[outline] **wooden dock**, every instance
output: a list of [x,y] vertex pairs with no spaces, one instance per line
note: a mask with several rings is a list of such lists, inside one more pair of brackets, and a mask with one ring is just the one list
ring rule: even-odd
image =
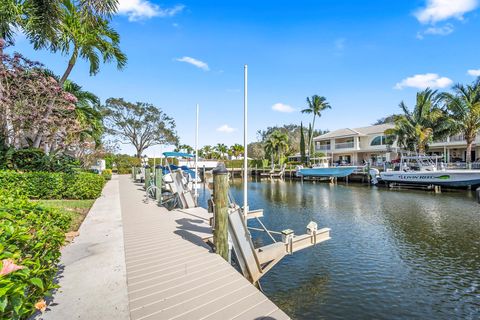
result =
[[128,294],[131,319],[219,319],[258,320],[262,319],[275,320],[289,319],[289,317],[222,258],[216,254],[211,252],[204,240],[212,236],[205,211],[193,209],[172,211],[157,206],[153,200],[146,202],[141,185],[134,184],[127,176],[120,176],[120,193],[124,235]]

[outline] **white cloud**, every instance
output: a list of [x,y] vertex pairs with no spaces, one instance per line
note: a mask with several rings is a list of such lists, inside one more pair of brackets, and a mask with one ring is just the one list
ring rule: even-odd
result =
[[425,7],[417,10],[414,14],[420,23],[426,24],[430,23],[433,24],[437,22],[447,20],[453,18],[457,19],[462,20],[464,15],[465,14],[477,8],[478,4],[478,0],[427,0],[427,3]]
[[173,7],[169,8],[163,8],[147,0],[119,0],[118,9],[118,13],[123,15],[127,15],[130,21],[137,21],[142,19],[146,19],[156,17],[170,17],[174,16],[182,11],[186,7],[183,5],[177,5]]
[[186,56],[185,56],[181,58],[177,58],[176,61],[188,63],[193,65],[197,67],[206,71],[208,71],[210,70],[208,64],[204,62],[194,58]]
[[394,88],[400,90],[406,87],[411,87],[420,89],[433,88],[444,88],[452,85],[453,81],[446,77],[441,77],[437,74],[433,73],[429,73],[425,74],[418,74],[404,79],[400,82],[396,84]]
[[217,127],[217,131],[225,133],[230,133],[236,130],[236,129],[231,127],[226,124],[223,125],[218,128]]
[[417,38],[421,40],[422,39],[424,38],[424,35],[430,35],[445,36],[450,34],[454,32],[454,27],[451,23],[447,23],[447,24],[438,27],[436,26],[432,26],[421,32],[417,32]]
[[290,113],[295,111],[296,110],[289,105],[288,105],[281,103],[276,103],[272,106],[272,110],[285,113]]
[[470,75],[476,77],[480,76],[480,69],[471,69],[467,71],[468,75]]

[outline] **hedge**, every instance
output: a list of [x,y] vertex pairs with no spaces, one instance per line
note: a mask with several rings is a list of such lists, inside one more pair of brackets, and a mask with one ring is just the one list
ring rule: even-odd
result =
[[83,172],[73,173],[32,172],[23,173],[12,171],[0,171],[0,188],[13,192],[18,192],[26,196],[31,199],[94,199],[99,197],[105,183],[105,178],[97,174]]
[[45,306],[43,298],[49,295],[53,289],[58,287],[54,282],[54,278],[58,270],[57,266],[60,256],[60,248],[64,243],[66,232],[70,224],[70,216],[52,208],[45,208],[38,204],[29,201],[26,197],[10,191],[0,190],[0,319],[26,319],[38,308]]

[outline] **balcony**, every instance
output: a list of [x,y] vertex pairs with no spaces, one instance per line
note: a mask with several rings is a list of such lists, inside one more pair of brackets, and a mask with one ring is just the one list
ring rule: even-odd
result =
[[316,149],[318,151],[329,151],[331,150],[330,145],[319,145],[321,146],[317,146]]
[[354,148],[354,142],[353,141],[351,142],[336,143],[335,145],[335,149],[350,149]]
[[460,135],[457,135],[450,137],[450,142],[461,142],[465,141],[465,138],[463,134],[458,134]]

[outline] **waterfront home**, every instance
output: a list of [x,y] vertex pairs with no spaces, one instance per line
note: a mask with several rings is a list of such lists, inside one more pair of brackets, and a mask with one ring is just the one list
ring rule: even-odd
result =
[[390,147],[387,143],[387,138],[385,131],[394,127],[393,123],[384,124],[357,128],[345,128],[332,131],[314,138],[316,152],[322,152],[332,157],[333,162],[346,164],[361,165],[367,162],[367,161],[374,165],[381,165],[386,162],[396,159],[398,155],[395,151],[396,145],[395,141]]
[[[384,134],[386,130],[394,127],[393,123],[383,124],[357,128],[345,128],[332,131],[314,138],[316,152],[322,152],[332,157],[333,162],[346,164],[361,165],[368,161],[373,165],[380,165],[398,158],[398,149],[395,141],[389,146],[386,140],[391,139]],[[466,142],[463,135],[459,134],[447,138],[441,141],[435,141],[429,145],[428,154],[446,155],[448,162],[465,162],[467,158],[466,151]],[[480,156],[480,135],[478,135],[472,149],[471,161],[477,160]]]
[[[467,158],[466,149],[466,143],[465,138],[463,134],[458,134],[439,141],[435,141],[429,145],[429,153],[433,154],[442,155],[446,154],[446,158],[448,159],[448,162],[466,162]],[[480,134],[477,134],[476,140],[473,145],[470,157],[470,161],[480,161]]]

